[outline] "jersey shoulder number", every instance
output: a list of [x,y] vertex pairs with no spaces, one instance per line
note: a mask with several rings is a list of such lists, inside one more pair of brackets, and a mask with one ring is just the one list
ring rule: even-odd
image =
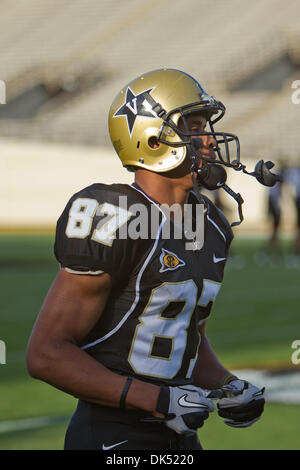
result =
[[94,184],[73,195],[67,204],[57,223],[55,245],[54,249],[55,255],[62,267],[67,267],[81,271],[97,271],[102,270],[111,274],[114,279],[124,266],[129,266],[126,257],[130,250],[126,249],[126,237],[120,239],[119,234],[121,228],[126,224],[133,214],[119,204],[119,198],[122,193],[122,185],[118,185],[118,189],[114,185]]

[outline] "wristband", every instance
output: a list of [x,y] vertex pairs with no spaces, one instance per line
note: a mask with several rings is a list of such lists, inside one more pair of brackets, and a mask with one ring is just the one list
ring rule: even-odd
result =
[[170,394],[169,387],[165,386],[161,386],[160,388],[160,392],[158,398],[157,406],[156,407],[156,411],[165,415],[169,414],[168,413],[170,398]]
[[127,394],[133,380],[133,377],[127,377],[127,379],[124,386],[120,399],[120,408],[125,409],[125,402]]
[[228,384],[230,381],[234,380],[238,380],[238,377],[230,373],[227,373],[223,378],[220,383],[220,384],[221,389],[223,386]]

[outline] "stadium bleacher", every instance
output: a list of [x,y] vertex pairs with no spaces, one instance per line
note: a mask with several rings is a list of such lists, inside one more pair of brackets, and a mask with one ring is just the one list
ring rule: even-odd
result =
[[259,153],[275,158],[284,151],[291,158],[296,158],[299,141],[296,118],[299,114],[299,108],[291,103],[291,78],[287,79],[280,90],[231,91],[235,86],[250,78],[286,53],[296,65],[300,65],[300,5],[298,0],[287,0],[283,5],[281,0],[268,0],[244,3],[239,0],[216,0],[212,3],[207,0],[164,0],[133,0],[126,2],[119,0],[73,0],[45,0],[41,3],[36,0],[14,3],[4,0],[1,4],[0,26],[2,51],[1,58],[1,79],[6,82],[8,103],[35,85],[44,84],[47,90],[66,89],[77,81],[79,86],[75,93],[55,93],[30,116],[16,119],[1,117],[1,135],[9,137],[108,146],[107,113],[111,102],[118,90],[128,81],[145,71],[164,66],[182,69],[198,78],[207,90],[226,104],[228,112],[220,126],[238,134],[247,157],[255,156]]

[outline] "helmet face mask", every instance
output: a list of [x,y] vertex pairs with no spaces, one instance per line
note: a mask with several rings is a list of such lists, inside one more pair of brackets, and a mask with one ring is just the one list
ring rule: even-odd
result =
[[[211,136],[216,144],[214,150],[216,156],[215,163],[236,169],[239,165],[239,142],[237,136],[227,133],[214,131],[214,124],[225,115],[225,106],[213,97],[208,95],[200,84],[193,78],[182,71],[171,69],[161,69],[142,75],[128,84],[117,96],[112,104],[109,115],[109,126],[110,136],[115,149],[125,167],[135,167],[144,168],[158,173],[172,170],[181,165],[188,155],[196,160],[212,161],[201,153],[201,145],[196,146],[196,141],[201,142],[201,135]],[[210,128],[209,132],[192,132],[188,127],[186,117],[193,113],[203,114]],[[152,145],[155,138],[158,145]]]
[[[215,142],[214,152],[216,153],[216,159],[213,163],[218,163],[229,167],[238,168],[240,159],[240,149],[239,140],[237,136],[231,133],[226,132],[215,132],[213,124],[222,118],[225,112],[225,108],[220,110],[221,112],[217,118],[213,119],[210,117],[217,112],[216,108],[212,109],[205,109],[201,108],[195,111],[194,106],[200,103],[193,103],[191,106],[193,110],[189,112],[188,110],[189,106],[173,110],[164,118],[164,123],[158,135],[158,141],[166,145],[177,147],[186,146],[190,154],[207,162],[211,162],[211,159],[200,153],[200,146],[195,144],[201,142],[201,136],[211,136]],[[190,130],[187,122],[186,117],[195,113],[200,114],[207,118],[207,122],[210,127],[210,131],[200,132]],[[168,134],[173,132],[179,136],[176,142],[168,140]],[[224,106],[219,101],[218,106]],[[179,127],[180,119],[183,125]]]

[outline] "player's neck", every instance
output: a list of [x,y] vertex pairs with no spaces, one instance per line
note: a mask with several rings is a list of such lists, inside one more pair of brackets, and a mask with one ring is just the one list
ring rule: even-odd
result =
[[169,178],[164,175],[144,170],[138,170],[135,174],[135,183],[152,199],[161,204],[166,204],[170,206],[174,204],[180,204],[182,207],[187,201],[189,192],[191,188],[187,178],[179,178],[175,180]]

